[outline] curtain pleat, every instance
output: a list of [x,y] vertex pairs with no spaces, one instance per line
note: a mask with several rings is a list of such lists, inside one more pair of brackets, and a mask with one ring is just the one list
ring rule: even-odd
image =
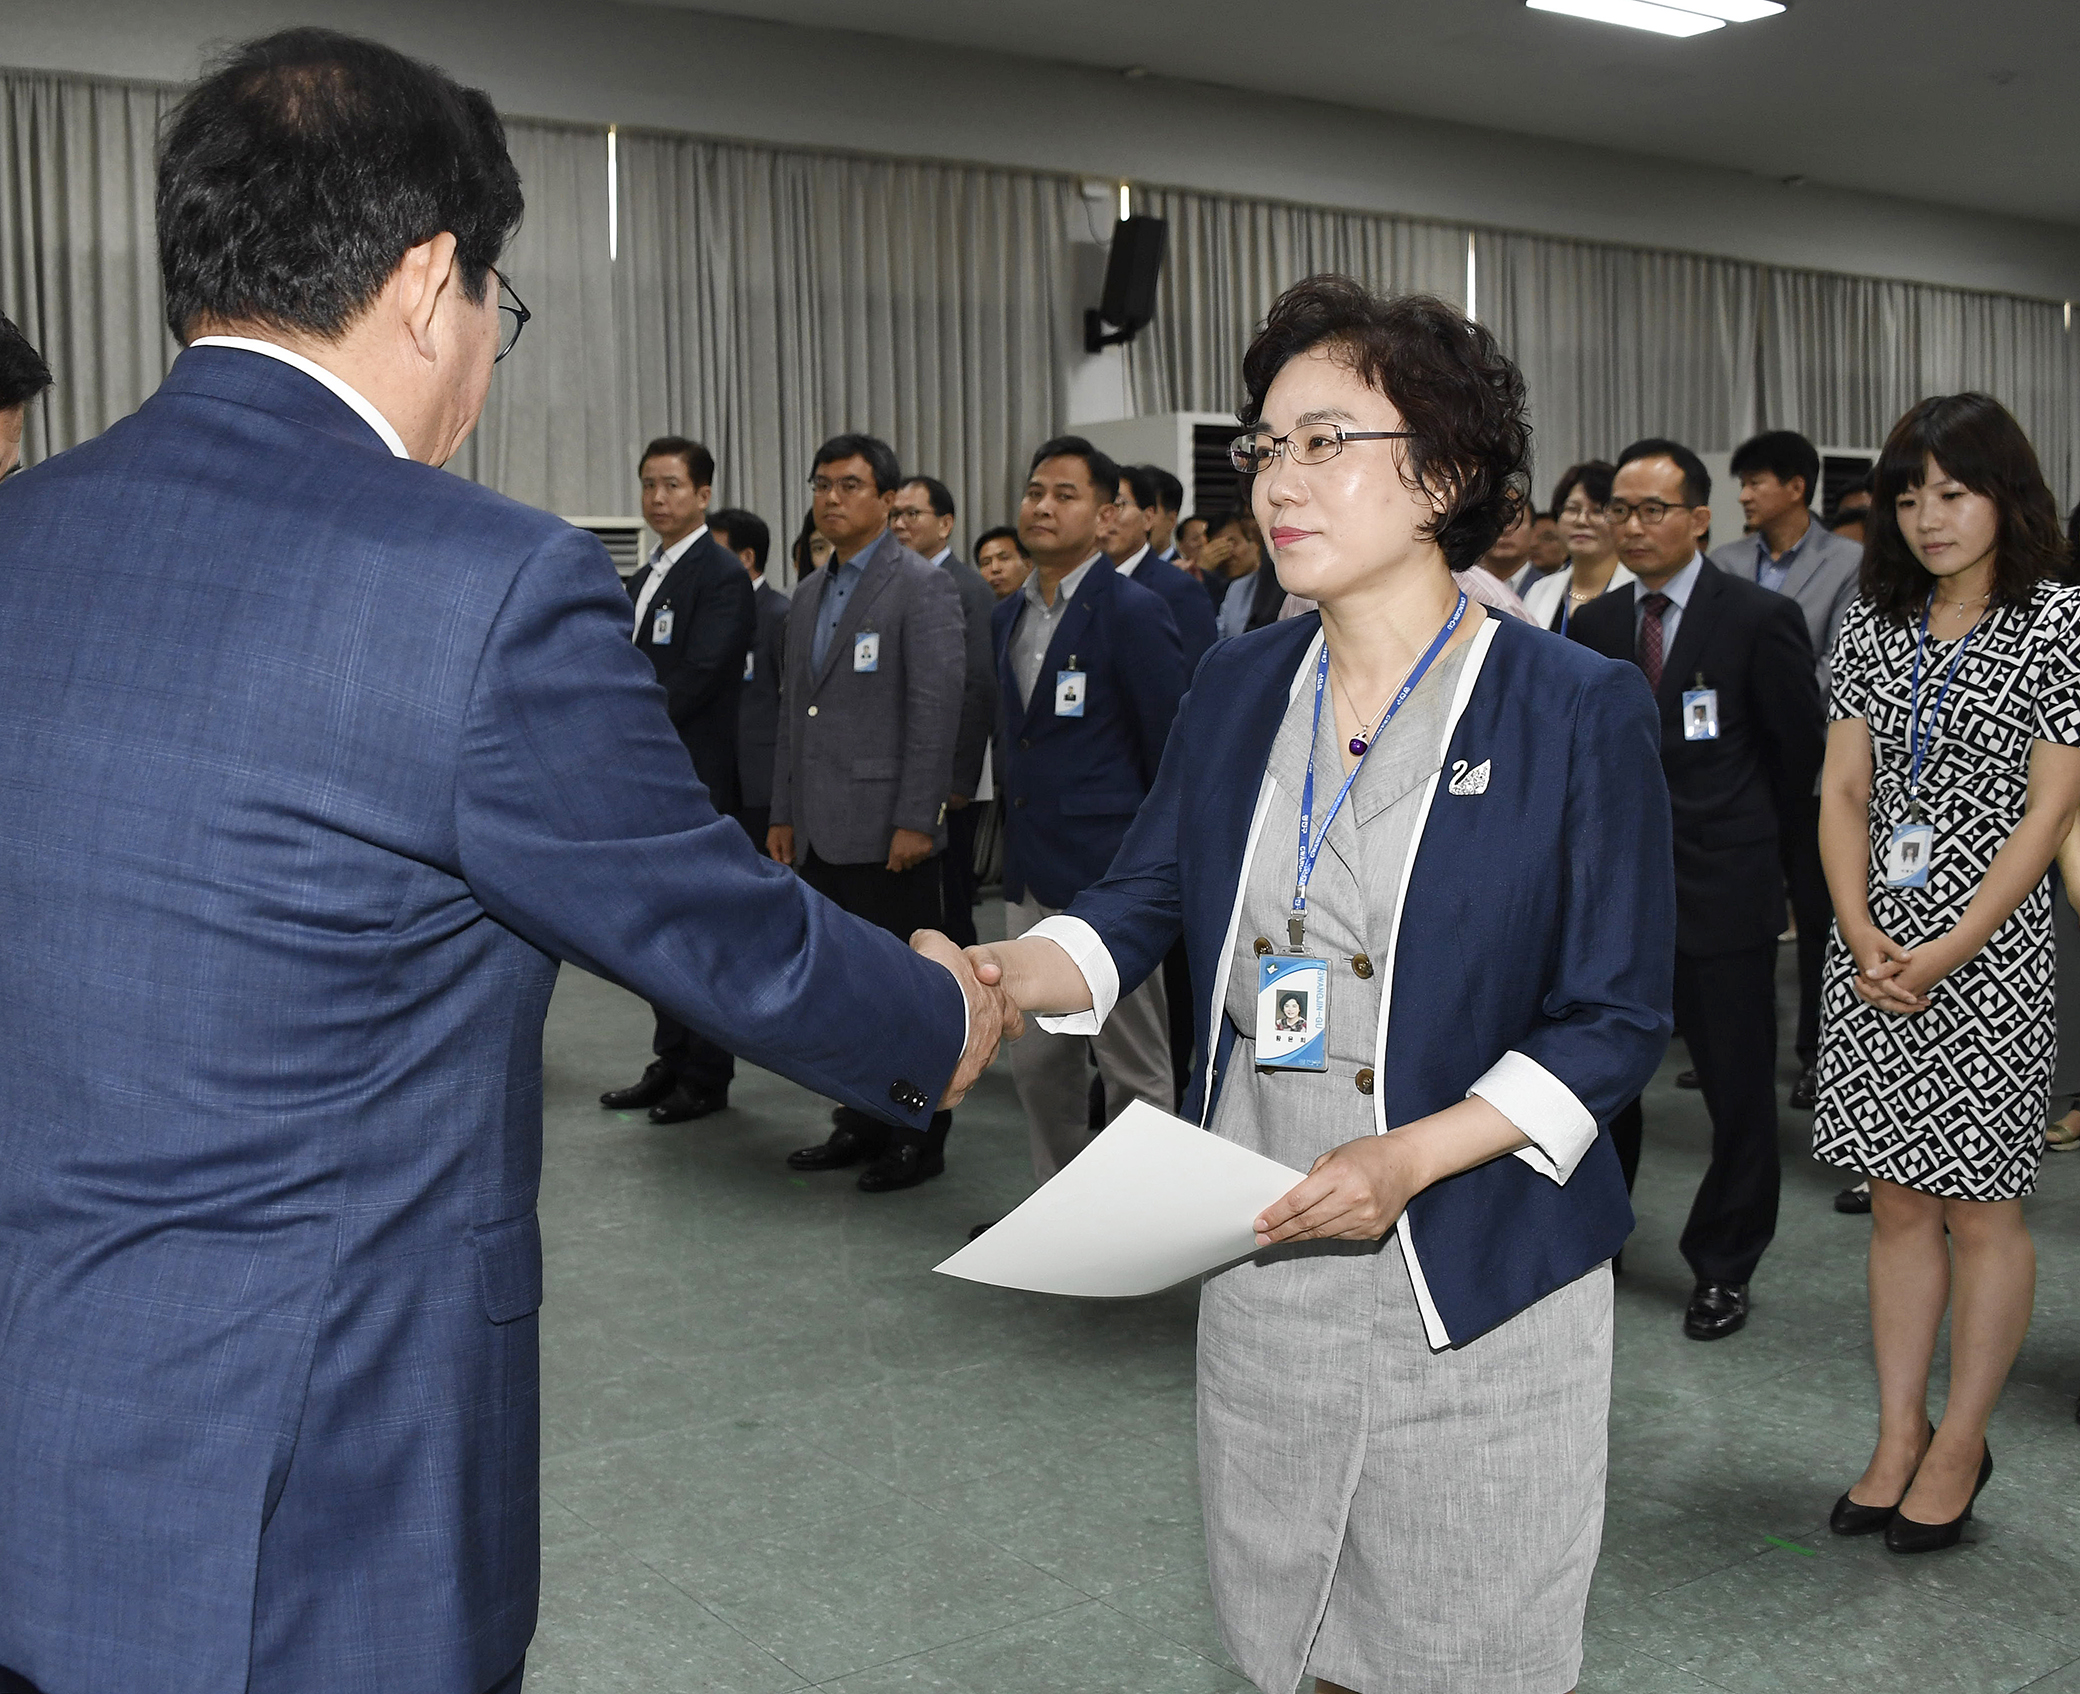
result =
[[[526,501],[575,516],[634,512],[636,453],[667,430],[703,439],[718,457],[718,499],[765,515],[782,550],[804,514],[810,453],[830,433],[862,429],[890,440],[908,469],[940,476],[956,493],[960,541],[1013,512],[1027,453],[1062,426],[1103,219],[1069,179],[1036,172],[829,154],[650,133],[618,135],[618,256],[611,257],[606,137],[600,130],[513,119],[508,133],[527,193],[528,217],[502,266],[534,314],[516,354],[498,369],[483,422],[452,467]],[[1568,464],[1654,433],[1723,451],[1761,427],[1792,427],[1827,445],[1874,445],[1922,395],[1982,387],[2011,407],[2034,440],[2055,492],[2080,493],[2080,344],[2055,303],[1269,201],[1148,187],[1136,208],[1169,221],[1155,321],[1126,352],[1137,410],[1234,412],[1242,350],[1280,290],[1310,273],[1343,271],[1380,290],[1431,292],[1463,305],[1469,237],[1477,259],[1477,312],[1525,371],[1535,421],[1536,495]],[[48,355],[59,385],[29,419],[27,454],[33,460],[98,432],[148,396],[176,352],[161,320],[151,207],[153,140],[176,91],[37,73],[0,72],[0,305]]]

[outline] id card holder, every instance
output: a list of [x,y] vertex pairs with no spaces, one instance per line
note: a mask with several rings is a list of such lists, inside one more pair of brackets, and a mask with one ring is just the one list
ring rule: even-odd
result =
[[1719,717],[1716,689],[1699,687],[1684,692],[1681,698],[1683,730],[1686,741],[1716,741],[1719,737]]
[[1258,1067],[1326,1071],[1326,1000],[1329,972],[1327,959],[1289,954],[1260,956],[1254,1062]]
[[669,605],[655,612],[651,630],[651,641],[654,646],[668,645],[671,641],[674,623],[674,611]]
[[858,673],[872,673],[878,671],[879,632],[862,632],[856,635],[853,650],[853,672]]
[[1926,888],[1933,851],[1934,829],[1933,823],[1909,821],[1895,825],[1888,840],[1885,864],[1885,883],[1889,888]]
[[1086,673],[1076,669],[1067,669],[1057,672],[1054,702],[1054,712],[1057,717],[1080,718],[1085,715],[1086,688]]

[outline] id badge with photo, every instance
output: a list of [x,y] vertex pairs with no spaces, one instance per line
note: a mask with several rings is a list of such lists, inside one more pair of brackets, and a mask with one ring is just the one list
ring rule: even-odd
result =
[[1716,689],[1698,687],[1684,692],[1681,700],[1684,737],[1688,742],[1719,740],[1719,722]]
[[1086,673],[1074,668],[1057,672],[1054,706],[1055,716],[1081,718],[1085,711],[1086,687]]
[[1260,956],[1254,1063],[1259,1067],[1326,1071],[1326,998],[1329,974],[1328,960],[1292,954]]
[[667,606],[658,610],[654,615],[651,632],[652,645],[666,645],[671,642],[674,622],[674,613],[671,607]]
[[1887,846],[1885,866],[1885,883],[1889,888],[1926,888],[1933,850],[1934,824],[1924,821],[1900,823],[1894,826]]
[[856,635],[853,650],[853,669],[855,673],[872,673],[878,671],[879,632],[862,632]]

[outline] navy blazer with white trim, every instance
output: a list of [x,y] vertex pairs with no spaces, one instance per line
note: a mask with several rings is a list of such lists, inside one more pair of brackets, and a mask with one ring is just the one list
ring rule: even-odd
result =
[[[1464,1344],[1613,1256],[1633,1221],[1607,1122],[1652,1076],[1670,1035],[1675,912],[1671,826],[1655,706],[1636,667],[1612,662],[1517,620],[1490,616],[1474,637],[1453,707],[1442,769],[1431,779],[1389,952],[1376,1048],[1375,1118],[1380,1131],[1434,1114],[1476,1091],[1500,1103],[1535,1146],[1441,1181],[1413,1198],[1401,1225],[1433,1344]],[[1193,680],[1155,785],[1105,878],[1075,899],[1066,916],[1090,925],[1125,991],[1154,972],[1181,929],[1203,1001],[1194,1008],[1198,1060],[1184,1110],[1206,1124],[1238,1032],[1220,1009],[1252,854],[1293,844],[1258,840],[1271,786],[1265,772],[1280,720],[1316,649],[1321,621],[1312,613],[1216,645]],[[1486,786],[1450,780],[1487,766]],[[1101,1018],[1111,998],[1094,991]]]

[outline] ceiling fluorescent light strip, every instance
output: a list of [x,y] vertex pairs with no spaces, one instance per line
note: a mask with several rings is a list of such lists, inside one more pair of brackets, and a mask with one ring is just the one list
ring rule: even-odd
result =
[[1689,37],[1725,27],[1725,20],[1642,0],[1525,0],[1530,9],[1576,17],[1678,37]]
[[1666,0],[1666,4],[1676,9],[1736,23],[1755,21],[1783,13],[1787,9],[1781,0]]

